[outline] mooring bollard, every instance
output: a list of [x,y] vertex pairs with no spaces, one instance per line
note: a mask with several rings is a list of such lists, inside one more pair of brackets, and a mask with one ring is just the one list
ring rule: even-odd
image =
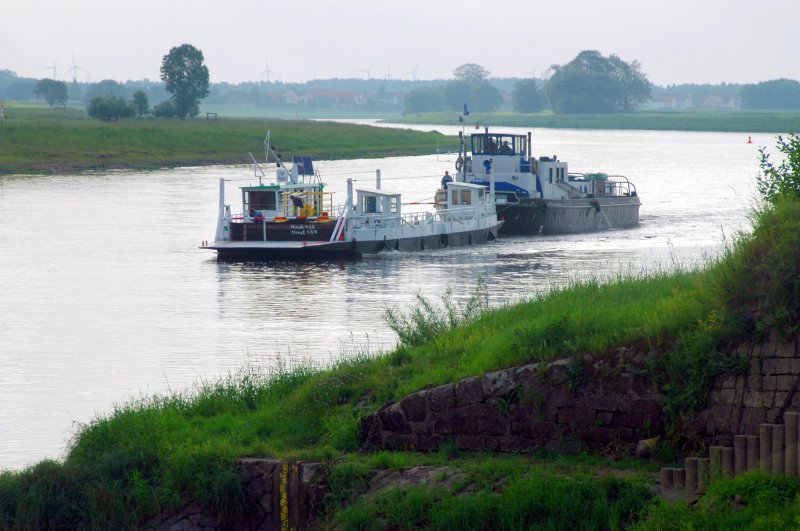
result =
[[732,479],[734,476],[734,447],[720,447],[721,473],[721,479]]
[[694,457],[689,457],[684,460],[685,472],[685,489],[689,492],[697,492],[698,488],[698,458]]
[[734,438],[734,444],[733,448],[734,452],[734,475],[739,476],[747,471],[747,435],[736,435]]
[[660,472],[660,481],[662,489],[669,489],[673,488],[672,480],[673,480],[672,468],[667,467],[663,467]]
[[697,492],[705,492],[709,483],[709,474],[710,462],[709,458],[698,458],[697,467]]
[[788,412],[784,414],[785,436],[785,475],[789,477],[798,477],[798,421],[800,417],[800,413],[794,412]]
[[682,490],[685,489],[685,468],[672,468],[672,478],[673,488]]
[[784,475],[785,471],[785,451],[784,447],[785,439],[785,426],[782,424],[774,424],[772,427],[772,474],[779,475]]
[[760,463],[759,456],[759,436],[750,436],[746,436],[747,442],[747,471],[752,471],[759,470]]
[[771,473],[772,469],[772,424],[760,424],[759,429],[760,471],[767,473]]
[[710,457],[710,482],[714,483],[720,480],[722,475],[722,446],[711,446],[709,455]]

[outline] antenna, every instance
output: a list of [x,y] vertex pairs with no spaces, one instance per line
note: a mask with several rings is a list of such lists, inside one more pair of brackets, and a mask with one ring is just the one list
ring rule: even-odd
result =
[[387,80],[391,80],[391,71],[390,73],[391,66],[389,63],[387,66],[386,76],[385,79]]

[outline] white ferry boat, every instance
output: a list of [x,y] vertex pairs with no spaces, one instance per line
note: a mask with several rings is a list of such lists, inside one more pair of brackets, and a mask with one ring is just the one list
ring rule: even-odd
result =
[[470,134],[470,154],[467,150],[465,134],[460,132],[460,152],[456,164],[456,181],[489,186],[490,175],[494,178],[498,218],[504,222],[500,230],[500,235],[565,234],[634,227],[638,225],[640,201],[635,186],[626,177],[609,175],[602,173],[570,173],[566,161],[559,160],[556,155],[535,157],[532,153],[531,133],[524,135],[489,132],[485,127],[485,132]]
[[379,172],[374,189],[354,189],[352,179],[347,179],[347,196],[344,205],[334,206],[332,193],[324,191],[324,185],[308,157],[295,157],[292,166],[288,168],[278,160],[275,183],[241,187],[241,213],[233,213],[230,205],[225,203],[225,181],[220,179],[219,206],[216,232],[214,242],[203,242],[203,248],[217,251],[219,259],[255,259],[308,258],[373,254],[385,251],[420,251],[479,244],[495,239],[502,222],[498,221],[492,186],[460,182],[452,183],[436,191],[435,212],[404,212],[400,194],[380,190]]

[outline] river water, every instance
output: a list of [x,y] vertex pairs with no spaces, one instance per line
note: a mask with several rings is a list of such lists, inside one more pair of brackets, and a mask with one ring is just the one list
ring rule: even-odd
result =
[[[237,203],[236,187],[255,182],[250,166],[207,167],[145,172],[118,172],[57,176],[0,176],[0,470],[20,468],[47,458],[61,458],[76,427],[132,398],[191,387],[194,383],[227,375],[246,365],[269,366],[311,361],[322,363],[358,352],[378,353],[393,347],[394,337],[381,316],[387,307],[410,308],[417,293],[436,300],[450,287],[456,298],[468,296],[481,274],[487,280],[492,305],[517,300],[588,276],[609,277],[621,272],[634,274],[703,261],[718,252],[723,241],[748,226],[747,212],[754,202],[758,144],[774,145],[772,136],[755,137],[752,145],[740,134],[627,131],[539,130],[533,135],[536,155],[555,155],[569,162],[571,171],[598,171],[629,176],[642,199],[640,228],[585,235],[507,238],[484,246],[423,253],[395,253],[346,262],[302,263],[218,263],[212,251],[199,249],[200,241],[213,239],[219,178],[228,179],[228,202]],[[357,179],[356,186],[374,186],[374,170],[381,168],[383,188],[401,191],[405,202],[429,202],[444,170],[453,168],[452,156],[433,155],[366,160],[317,162],[317,169],[342,202],[347,175]],[[403,206],[407,209],[431,208],[423,204]],[[438,128],[452,135],[456,128]]]

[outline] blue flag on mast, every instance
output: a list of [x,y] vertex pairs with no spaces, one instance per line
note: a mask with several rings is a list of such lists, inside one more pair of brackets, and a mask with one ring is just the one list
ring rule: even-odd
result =
[[466,103],[464,103],[463,108],[463,114],[464,116],[468,116],[470,114]]

